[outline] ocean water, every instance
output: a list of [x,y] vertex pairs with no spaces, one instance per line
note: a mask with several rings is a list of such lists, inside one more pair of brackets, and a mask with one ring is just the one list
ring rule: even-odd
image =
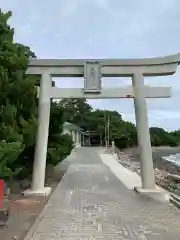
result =
[[176,153],[178,154],[175,154],[167,156],[161,157],[164,159],[168,161],[172,162],[177,165],[180,166],[180,153]]

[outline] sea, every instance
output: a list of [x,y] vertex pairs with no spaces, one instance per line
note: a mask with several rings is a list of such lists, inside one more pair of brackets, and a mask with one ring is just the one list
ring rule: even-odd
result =
[[161,157],[164,159],[175,164],[175,165],[180,166],[180,153],[176,153],[178,154],[175,154],[167,156]]

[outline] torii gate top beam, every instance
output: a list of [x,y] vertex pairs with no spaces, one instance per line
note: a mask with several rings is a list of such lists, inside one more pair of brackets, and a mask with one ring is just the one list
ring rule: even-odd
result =
[[145,76],[157,76],[170,75],[175,73],[178,65],[180,64],[180,53],[178,54],[169,56],[153,58],[137,59],[31,59],[29,63],[29,68],[28,66],[27,74],[32,74],[39,75],[47,73],[55,77],[84,77],[84,64],[89,61],[94,62],[99,62],[101,65],[101,73],[102,77],[130,77],[137,72],[141,72]]

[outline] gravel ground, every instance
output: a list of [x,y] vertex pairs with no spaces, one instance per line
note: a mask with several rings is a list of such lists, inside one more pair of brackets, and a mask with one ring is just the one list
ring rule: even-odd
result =
[[[131,148],[133,149],[128,149],[120,150],[122,151],[117,150],[119,161],[120,163],[132,171],[134,171],[140,174],[140,167],[139,156],[139,152],[137,148]],[[154,172],[155,174],[156,180],[156,184],[157,184],[166,189],[178,195],[180,195],[180,182],[173,181],[172,179],[168,179],[168,171],[162,170],[155,168]],[[180,148],[170,147],[155,147],[151,150],[153,150],[153,158],[155,162],[156,162],[161,159],[161,157],[165,156],[169,156],[169,155],[178,153],[180,152]]]
[[[117,152],[119,157],[120,162],[128,167],[132,170],[136,170],[140,168],[139,157],[139,152],[137,148],[132,148],[130,149],[124,149],[120,151]],[[159,147],[155,148],[156,147],[152,148],[153,152],[153,157],[154,161],[159,161],[157,160],[164,156],[168,156],[172,154],[180,153],[180,148],[166,147]]]

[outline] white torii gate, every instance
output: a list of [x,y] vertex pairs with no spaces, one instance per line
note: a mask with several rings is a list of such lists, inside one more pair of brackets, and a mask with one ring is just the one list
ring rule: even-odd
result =
[[[155,185],[155,181],[153,167],[152,153],[149,130],[147,113],[146,98],[167,98],[171,97],[171,88],[167,87],[156,87],[144,86],[144,76],[156,76],[171,75],[175,73],[179,63],[180,63],[180,54],[159,58],[139,59],[127,59],[123,60],[115,59],[98,59],[94,60],[78,59],[71,60],[67,59],[34,59],[30,60],[27,74],[36,75],[41,75],[39,98],[39,105],[38,128],[34,161],[32,183],[32,189],[27,190],[24,194],[29,195],[49,195],[51,190],[49,187],[44,187],[47,149],[49,127],[50,109],[50,102],[52,98],[85,98],[89,99],[110,98],[134,98],[134,103],[135,111],[138,142],[140,149],[140,162],[141,170],[142,188],[137,191],[142,192],[157,192]],[[52,77],[84,77],[84,88],[62,88],[52,87]],[[101,77],[132,77],[132,86],[116,88],[101,88]]]

